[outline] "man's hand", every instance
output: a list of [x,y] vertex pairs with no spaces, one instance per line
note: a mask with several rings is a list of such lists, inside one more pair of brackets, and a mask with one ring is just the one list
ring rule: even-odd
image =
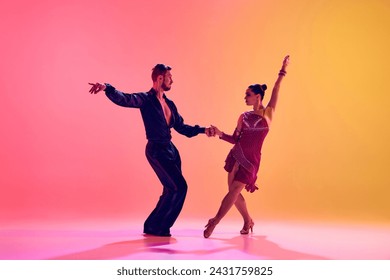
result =
[[92,86],[90,90],[88,91],[92,94],[95,94],[101,91],[103,91],[107,88],[106,87],[104,84],[96,83],[90,83],[88,84]]

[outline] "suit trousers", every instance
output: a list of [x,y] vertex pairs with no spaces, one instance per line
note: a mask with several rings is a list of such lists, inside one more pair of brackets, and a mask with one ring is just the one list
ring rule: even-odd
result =
[[154,210],[151,213],[144,223],[144,233],[165,236],[170,236],[170,229],[174,224],[182,209],[187,192],[187,184],[185,179],[182,174],[181,165],[181,160],[179,152],[172,142],[163,143],[148,141],[145,152],[147,159],[158,177],[163,186],[163,191]]

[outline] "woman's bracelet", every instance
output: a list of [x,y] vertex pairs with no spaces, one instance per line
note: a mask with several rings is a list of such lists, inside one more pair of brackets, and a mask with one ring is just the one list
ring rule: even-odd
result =
[[280,70],[278,75],[284,76],[288,73],[284,70],[282,69]]

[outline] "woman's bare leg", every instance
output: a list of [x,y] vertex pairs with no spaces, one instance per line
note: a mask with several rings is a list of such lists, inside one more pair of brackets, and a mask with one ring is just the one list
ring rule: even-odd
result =
[[251,218],[247,209],[246,203],[244,198],[241,193],[239,195],[236,200],[235,205],[239,212],[243,218],[244,219],[244,223],[247,223],[251,221]]
[[[220,221],[227,213],[230,209],[236,202],[242,190],[246,184],[238,181],[234,181],[234,176],[238,169],[238,165],[236,164],[232,171],[228,176],[229,190],[223,199],[220,207],[215,217],[209,220],[204,231],[204,238],[209,238],[213,231],[216,226]],[[242,211],[243,203],[239,201],[239,206]]]
[[[240,193],[237,198],[234,204],[239,212],[243,218],[244,219],[244,223],[247,223],[252,220],[247,209],[246,203],[244,198],[242,194]],[[233,169],[229,174],[228,172],[228,180],[229,192],[233,183],[236,172],[238,171],[239,165],[236,163]]]
[[[238,181],[234,181],[235,174],[237,173],[239,167],[240,166],[236,163],[233,168],[233,169],[228,175],[228,182],[229,190],[228,192],[223,199],[220,207],[215,218],[214,217],[216,223],[220,223],[219,222],[227,213],[230,209],[236,202],[242,190],[245,186],[245,184]],[[242,202],[239,202],[239,207],[242,207]],[[246,211],[241,208],[240,209],[244,211]]]
[[240,193],[245,186],[245,184],[237,181],[233,181],[232,185],[230,186],[229,191],[225,196],[222,201],[221,205],[215,217],[217,223],[225,216],[230,209],[235,203]]

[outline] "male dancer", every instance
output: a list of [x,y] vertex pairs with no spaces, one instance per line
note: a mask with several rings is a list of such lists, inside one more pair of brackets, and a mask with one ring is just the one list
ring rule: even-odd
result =
[[148,92],[144,92],[128,94],[117,90],[110,84],[92,83],[88,83],[92,86],[89,92],[95,94],[101,91],[105,91],[106,96],[113,102],[118,105],[126,107],[139,108],[142,116],[148,141],[146,147],[146,157],[157,175],[163,186],[163,191],[156,206],[144,223],[144,233],[157,236],[171,236],[170,230],[177,218],[183,206],[187,191],[187,184],[181,170],[181,159],[178,151],[171,141],[171,128],[173,128],[179,133],[188,137],[192,137],[204,132],[208,136],[214,136],[214,131],[211,127],[205,128],[198,125],[192,126],[185,124],[174,103],[166,97],[165,92],[170,90],[173,82],[171,71],[171,67],[163,64],[158,64],[153,68],[152,75],[153,86]]

